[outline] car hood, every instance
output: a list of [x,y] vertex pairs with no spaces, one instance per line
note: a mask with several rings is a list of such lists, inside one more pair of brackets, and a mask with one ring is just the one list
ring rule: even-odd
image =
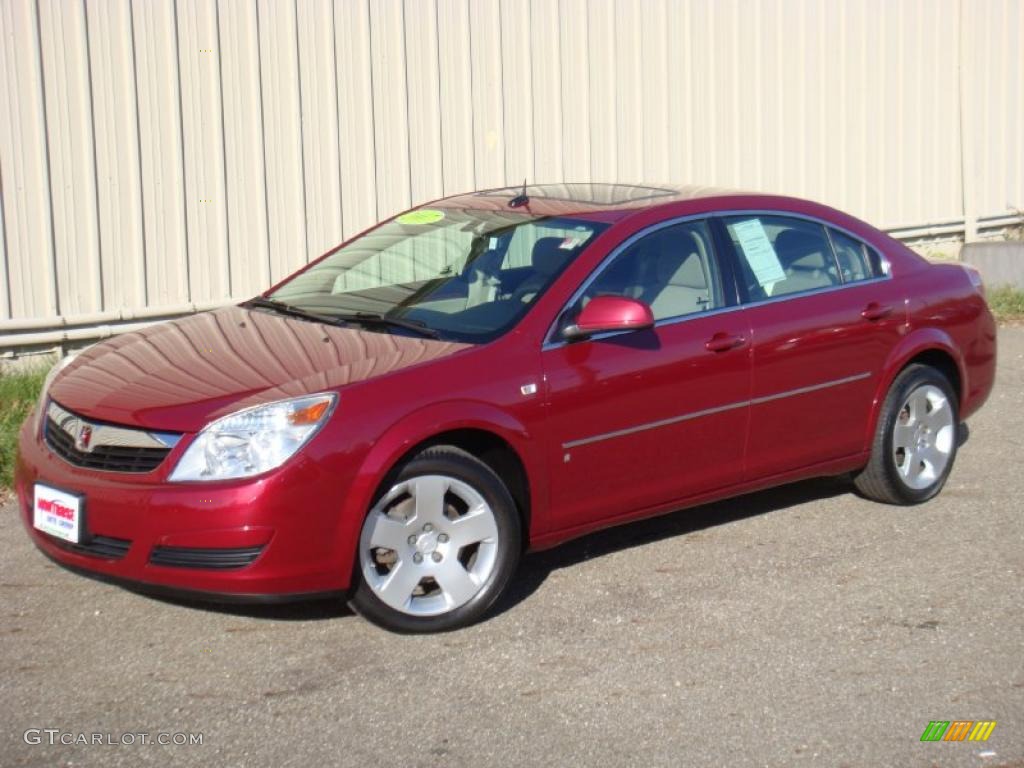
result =
[[195,432],[212,420],[240,408],[345,386],[450,355],[471,345],[322,324],[238,307],[230,307],[148,327],[95,345],[84,351],[55,379],[49,395],[61,405],[88,418],[167,431]]

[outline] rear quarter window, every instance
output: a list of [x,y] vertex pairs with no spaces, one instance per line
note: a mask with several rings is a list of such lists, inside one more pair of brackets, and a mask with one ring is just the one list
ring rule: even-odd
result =
[[880,277],[885,274],[881,257],[876,251],[857,239],[840,231],[829,228],[829,234],[834,248],[839,269],[844,283],[855,282]]

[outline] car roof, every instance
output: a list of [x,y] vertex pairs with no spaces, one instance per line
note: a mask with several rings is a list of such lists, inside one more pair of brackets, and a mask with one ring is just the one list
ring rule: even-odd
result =
[[530,202],[513,208],[509,203],[523,192],[523,186],[494,188],[451,196],[425,204],[421,208],[489,211],[501,215],[524,214],[542,217],[567,217],[613,225],[633,216],[670,207],[669,216],[701,215],[718,211],[741,211],[776,212],[810,217],[844,230],[882,251],[893,266],[906,268],[928,264],[926,260],[886,233],[851,215],[821,203],[792,196],[712,186],[682,185],[667,183],[596,183],[528,184],[525,189]]
[[[528,184],[525,189],[530,202],[521,210],[537,215],[605,214],[600,217],[608,221],[620,218],[640,209],[653,208],[676,202],[718,198],[759,197],[757,193],[710,186],[658,184],[592,183]],[[510,201],[522,193],[523,186],[490,189],[453,196],[431,203],[430,207],[501,210],[508,211]]]
[[718,210],[748,210],[785,212],[813,217],[844,229],[885,252],[890,261],[925,263],[922,258],[885,233],[850,215],[826,205],[809,200],[790,196],[712,186],[682,185],[667,183],[591,183],[527,184],[528,204],[511,208],[509,203],[523,192],[523,185],[483,190],[453,196],[428,203],[421,207],[467,210],[484,210],[502,214],[519,213],[544,217],[564,216],[612,224],[642,212],[672,206],[672,215],[701,214]]

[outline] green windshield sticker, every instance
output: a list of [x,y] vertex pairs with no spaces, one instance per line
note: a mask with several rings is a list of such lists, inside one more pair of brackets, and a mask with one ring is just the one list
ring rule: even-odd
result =
[[445,215],[443,211],[432,209],[421,209],[405,213],[397,217],[397,222],[404,225],[425,225],[434,224],[444,219]]
[[766,287],[786,278],[785,272],[760,220],[755,218],[732,224],[730,227],[738,240],[747,261],[752,270],[757,281],[762,287]]

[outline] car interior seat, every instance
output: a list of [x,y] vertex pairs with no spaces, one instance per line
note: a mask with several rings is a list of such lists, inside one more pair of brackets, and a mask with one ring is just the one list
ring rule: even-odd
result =
[[786,275],[785,279],[773,284],[770,295],[780,295],[836,285],[840,282],[831,249],[824,237],[823,233],[819,235],[799,229],[786,229],[777,235],[773,246]]
[[562,267],[565,262],[570,258],[572,251],[560,248],[564,238],[558,237],[544,237],[536,240],[531,253],[531,261],[533,273],[529,276],[516,288],[511,297],[513,301],[528,303],[532,301],[540,291]]

